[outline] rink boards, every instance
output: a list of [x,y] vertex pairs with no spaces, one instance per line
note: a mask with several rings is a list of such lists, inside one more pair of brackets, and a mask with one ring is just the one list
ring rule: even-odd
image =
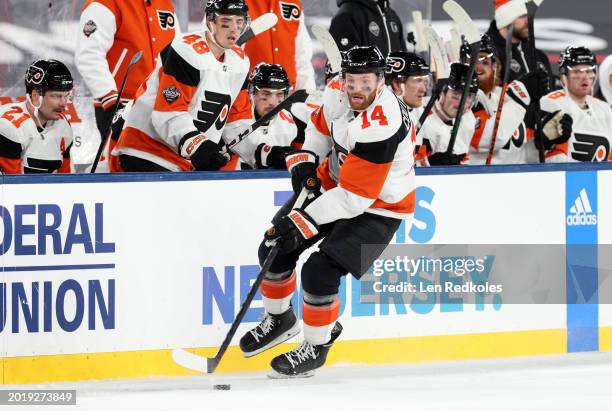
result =
[[[225,335],[241,301],[258,272],[257,247],[271,216],[289,195],[290,183],[283,172],[237,172],[233,173],[147,175],[3,176],[0,192],[0,362],[4,384],[190,374],[173,363],[170,352],[175,348],[189,348],[211,356]],[[479,244],[556,244],[575,243],[612,244],[612,166],[548,165],[543,167],[521,166],[489,168],[486,175],[480,167],[455,169],[452,174],[442,175],[438,169],[419,170],[417,181],[417,205],[413,219],[399,227],[394,243]],[[612,351],[612,307],[601,304],[444,304],[418,305],[360,303],[358,282],[349,276],[341,287],[343,335],[330,354],[329,363],[389,363],[554,354],[579,351]],[[287,345],[250,359],[243,359],[236,347],[230,348],[218,371],[246,371],[267,369],[271,357],[286,349]],[[582,190],[587,199],[596,224],[567,225]],[[261,299],[258,295],[237,335],[256,324],[262,312]],[[576,287],[591,287],[598,276],[579,278]],[[599,287],[607,287],[607,273],[599,273]]]

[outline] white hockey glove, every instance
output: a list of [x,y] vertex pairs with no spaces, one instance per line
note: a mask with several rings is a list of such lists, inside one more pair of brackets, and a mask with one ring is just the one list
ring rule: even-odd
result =
[[546,113],[542,120],[543,128],[543,133],[551,145],[560,144],[567,142],[572,133],[573,118],[570,115],[559,110],[552,113]]

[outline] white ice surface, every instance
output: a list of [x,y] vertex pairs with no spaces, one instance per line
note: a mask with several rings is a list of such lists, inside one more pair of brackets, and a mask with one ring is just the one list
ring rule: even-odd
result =
[[[77,389],[77,406],[18,406],[15,410],[42,410],[167,411],[190,410],[283,411],[404,410],[493,411],[504,410],[587,411],[612,410],[612,353],[584,353],[553,356],[511,359],[462,361],[390,366],[335,366],[319,370],[314,378],[295,380],[269,380],[265,373],[231,374],[192,377],[56,384],[42,386],[51,389]],[[231,391],[213,391],[212,384],[231,384]],[[5,386],[1,388],[40,388],[40,386]],[[11,408],[0,406],[0,411]]]

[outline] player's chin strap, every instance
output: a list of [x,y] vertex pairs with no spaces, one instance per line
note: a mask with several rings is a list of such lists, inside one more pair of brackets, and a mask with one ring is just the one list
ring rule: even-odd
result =
[[38,115],[39,110],[42,105],[42,98],[38,106],[36,106],[33,102],[29,93],[26,94],[26,99],[29,104],[34,108],[33,117],[34,120],[37,126],[43,130],[45,130],[45,127],[40,120],[39,116]]
[[[211,22],[213,21],[206,18],[205,19],[206,24],[205,25],[207,30],[210,34],[211,40],[216,46],[225,50],[230,50],[230,49],[235,46],[228,47],[224,47],[217,42],[216,37],[215,29],[213,24],[208,24],[209,22],[213,23]],[[245,27],[240,34],[241,35],[248,29],[249,25],[245,23]]]
[[219,44],[216,39],[214,25],[212,24],[209,25],[208,22],[209,22],[207,18],[206,23],[206,29],[207,27],[209,34],[210,32],[211,41],[218,47],[225,50],[230,49],[225,47],[224,47]]

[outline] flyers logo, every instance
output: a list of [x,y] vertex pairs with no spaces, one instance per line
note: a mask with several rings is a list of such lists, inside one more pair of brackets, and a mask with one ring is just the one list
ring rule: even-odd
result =
[[231,97],[228,95],[214,92],[207,90],[203,93],[205,98],[201,102],[201,110],[198,111],[197,115],[197,119],[194,119],[194,124],[198,130],[205,133],[213,124],[217,130],[221,130],[226,122],[231,104]]
[[586,162],[597,162],[606,161],[610,153],[610,144],[607,138],[604,137],[579,133],[574,133],[575,141],[573,144],[573,148],[571,156],[574,160]]
[[518,148],[522,147],[526,140],[526,132],[524,123],[520,123],[518,127],[513,133],[511,139],[501,148],[504,150],[509,150],[513,147]]
[[280,2],[281,10],[282,17],[286,20],[299,20],[300,16],[301,16],[301,12],[300,8],[296,5],[291,3],[288,3]]
[[387,74],[396,73],[398,73],[402,71],[405,67],[406,63],[404,59],[400,57],[388,57],[387,61],[386,70],[385,70]]
[[163,30],[172,29],[175,27],[175,17],[173,13],[168,11],[166,11],[158,10],[157,13],[160,26]]
[[41,68],[35,66],[31,66],[29,70],[30,70],[30,77],[29,82],[36,85],[41,84],[42,80],[44,79],[45,73]]

